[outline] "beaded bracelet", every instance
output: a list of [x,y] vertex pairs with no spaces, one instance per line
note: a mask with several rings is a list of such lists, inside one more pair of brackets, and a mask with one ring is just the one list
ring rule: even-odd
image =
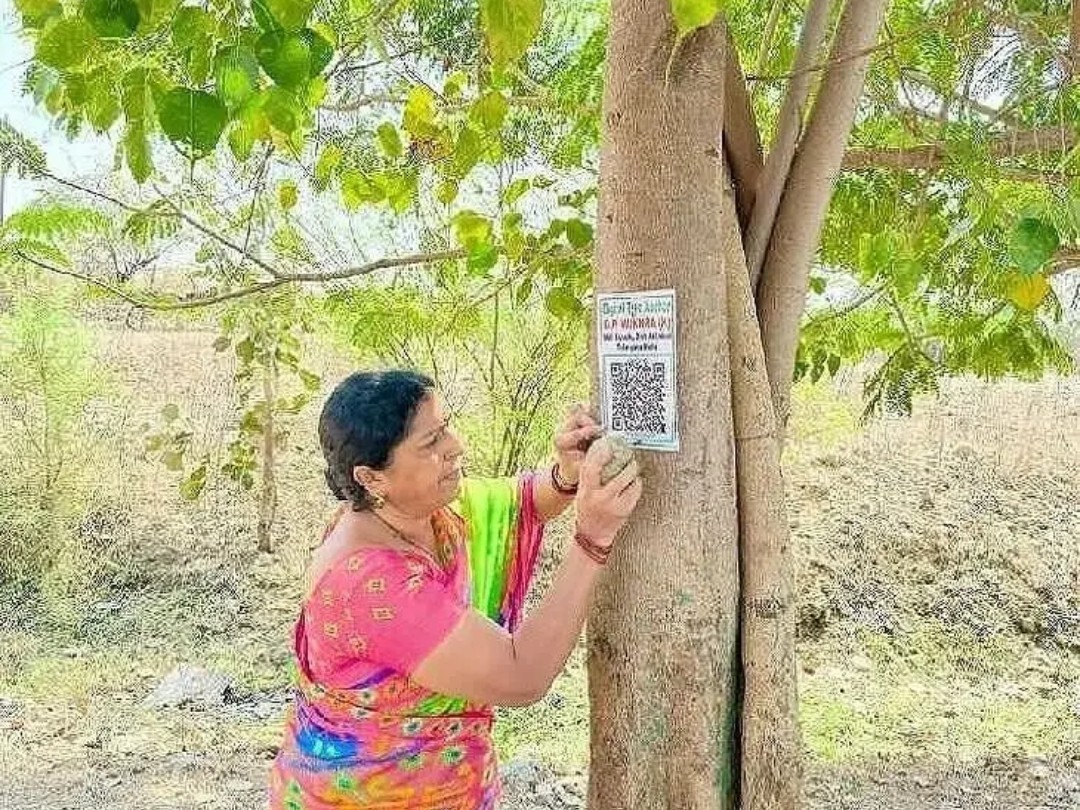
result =
[[578,483],[571,484],[562,480],[559,474],[559,465],[557,462],[551,467],[550,475],[552,486],[559,494],[570,496],[575,495],[578,491]]
[[598,545],[585,535],[580,532],[575,532],[574,539],[577,544],[588,557],[599,565],[606,565],[609,556],[611,551],[611,546],[602,547]]

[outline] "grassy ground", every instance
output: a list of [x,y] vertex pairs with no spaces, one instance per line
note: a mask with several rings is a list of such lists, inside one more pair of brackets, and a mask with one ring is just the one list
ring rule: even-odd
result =
[[[846,386],[801,389],[787,469],[790,515],[799,555],[801,710],[814,807],[909,807],[914,794],[929,808],[965,795],[968,806],[1068,807],[1080,790],[1080,384],[1056,380],[1028,386],[959,382],[909,420],[887,419],[859,428],[857,398]],[[232,395],[228,360],[210,350],[210,334],[128,332],[107,336],[107,355],[118,379],[116,401],[98,416],[106,452],[83,531],[97,585],[86,592],[44,599],[5,590],[0,602],[0,807],[259,807],[265,770],[279,735],[282,698],[288,687],[288,642],[307,553],[329,509],[312,440],[313,411],[301,415],[284,458],[276,555],[255,553],[252,498],[213,486],[195,506],[178,499],[173,474],[139,457],[140,429],[169,401],[191,414],[198,445],[212,448],[228,430]],[[579,651],[548,697],[530,709],[503,713],[497,737],[504,756],[534,756],[569,772],[585,764],[588,736],[583,657]],[[184,661],[225,673],[237,683],[232,702],[206,711],[148,709],[142,702],[166,673]],[[341,373],[340,361],[326,358],[328,379]]]

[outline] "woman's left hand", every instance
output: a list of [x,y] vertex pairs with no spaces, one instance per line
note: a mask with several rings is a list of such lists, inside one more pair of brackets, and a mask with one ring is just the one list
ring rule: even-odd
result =
[[573,406],[555,436],[555,448],[560,478],[567,483],[577,484],[581,463],[583,462],[588,445],[603,433],[603,429],[583,406],[579,404]]

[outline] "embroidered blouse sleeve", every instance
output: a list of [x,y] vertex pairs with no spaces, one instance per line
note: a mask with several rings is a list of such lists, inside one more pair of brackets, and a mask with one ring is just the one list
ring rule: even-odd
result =
[[408,675],[443,641],[456,626],[467,608],[435,575],[427,565],[417,559],[396,553],[377,552],[357,554],[347,560],[337,577],[340,603],[334,614],[325,616],[321,632],[334,638],[339,649]]

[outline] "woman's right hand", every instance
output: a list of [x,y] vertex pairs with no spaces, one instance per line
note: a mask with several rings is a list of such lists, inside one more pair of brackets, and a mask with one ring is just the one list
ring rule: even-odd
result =
[[577,530],[598,546],[606,548],[611,546],[616,535],[633,511],[642,493],[642,485],[637,461],[633,460],[616,476],[605,485],[601,483],[601,471],[613,455],[610,448],[588,457],[582,462],[576,499],[577,519]]

